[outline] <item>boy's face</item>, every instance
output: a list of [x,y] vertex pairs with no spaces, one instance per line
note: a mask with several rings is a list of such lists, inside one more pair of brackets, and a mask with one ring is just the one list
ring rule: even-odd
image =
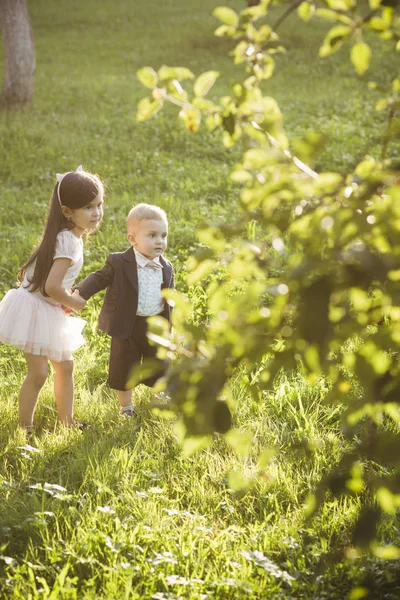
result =
[[128,240],[135,249],[148,259],[153,259],[161,255],[165,250],[167,246],[168,226],[166,222],[162,219],[143,219],[140,221],[135,223],[130,226],[128,236]]

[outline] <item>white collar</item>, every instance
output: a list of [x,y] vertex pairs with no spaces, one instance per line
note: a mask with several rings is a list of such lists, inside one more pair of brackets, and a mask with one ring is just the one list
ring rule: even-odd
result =
[[147,267],[145,266],[149,263],[153,263],[162,269],[162,266],[160,262],[159,257],[155,257],[154,259],[149,259],[143,255],[138,251],[134,248],[133,248],[138,266],[143,267]]

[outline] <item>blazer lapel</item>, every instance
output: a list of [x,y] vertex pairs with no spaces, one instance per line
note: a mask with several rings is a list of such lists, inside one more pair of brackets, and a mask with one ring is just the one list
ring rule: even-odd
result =
[[[133,246],[123,253],[124,262],[123,263],[124,271],[128,279],[133,286],[136,291],[138,291],[138,279],[136,258],[134,253]],[[171,278],[172,268],[165,260],[161,255],[160,258],[160,264],[162,265],[163,269],[162,273],[163,277],[163,282],[162,287],[169,287]]]
[[171,269],[170,265],[167,264],[165,260],[161,255],[160,258],[160,264],[162,265],[163,269],[163,281],[162,288],[169,287],[171,276]]
[[124,260],[123,265],[124,271],[128,279],[136,291],[138,291],[138,279],[136,258],[134,252],[133,247],[131,247],[123,253]]

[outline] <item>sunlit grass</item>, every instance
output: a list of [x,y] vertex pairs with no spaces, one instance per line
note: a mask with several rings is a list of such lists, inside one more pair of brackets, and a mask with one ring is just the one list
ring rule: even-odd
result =
[[[236,453],[227,439],[218,436],[208,448],[192,456],[185,456],[178,442],[174,423],[152,413],[150,392],[140,387],[134,395],[139,414],[134,420],[120,418],[115,395],[105,387],[109,341],[95,326],[102,298],[94,298],[85,312],[87,345],[75,355],[76,417],[91,426],[83,432],[57,426],[51,377],[43,389],[35,419],[36,436],[30,441],[17,425],[17,397],[26,370],[21,353],[0,345],[1,389],[0,460],[0,599],[94,599],[257,599],[318,598],[342,600],[368,568],[386,599],[399,597],[393,585],[394,567],[345,557],[341,548],[351,548],[350,528],[360,505],[352,496],[329,500],[311,521],[304,516],[309,494],[348,448],[340,432],[341,408],[323,404],[328,385],[322,380],[311,385],[300,373],[279,375],[271,390],[253,398],[252,379],[239,372],[231,385],[235,429],[243,433],[242,453]],[[225,151],[219,141],[204,131],[188,137],[171,110],[140,126],[135,123],[136,104],[146,93],[134,75],[140,66],[185,65],[197,73],[211,68],[223,72],[214,94],[226,94],[237,71],[228,55],[230,43],[212,36],[216,22],[211,15],[216,1],[87,2],[34,0],[29,5],[38,56],[34,105],[21,112],[0,112],[0,169],[2,188],[0,199],[0,295],[15,284],[17,271],[40,234],[56,171],[70,170],[80,164],[102,176],[108,188],[102,230],[86,243],[83,276],[102,265],[108,252],[126,248],[125,217],[132,204],[142,201],[159,204],[167,211],[170,222],[169,257],[176,267],[178,288],[187,290],[185,261],[197,248],[196,228],[203,222],[234,219],[238,192],[227,177],[242,148]],[[318,63],[317,51],[324,29],[292,19],[281,30],[282,42],[292,51],[278,59],[276,75],[266,83],[266,92],[279,100],[290,137],[311,128],[326,131],[331,139],[316,168],[328,170],[341,169],[379,134],[383,118],[369,118],[378,93],[365,90],[367,77],[387,84],[391,55],[375,55],[371,73],[359,80],[340,54]],[[382,539],[395,538],[390,518],[382,526]],[[195,306],[201,307],[201,287],[188,290]],[[228,5],[242,9],[243,1],[234,0]]]
[[[329,587],[333,574],[329,567],[329,556],[339,544],[350,543],[345,532],[357,513],[358,501],[350,499],[331,500],[312,522],[305,519],[304,508],[308,494],[345,450],[335,409],[321,405],[325,384],[309,386],[299,374],[291,380],[282,375],[274,389],[256,402],[251,400],[240,375],[232,388],[237,405],[235,427],[253,433],[253,447],[241,457],[220,437],[207,449],[192,456],[184,456],[174,433],[174,422],[161,420],[150,412],[150,395],[144,387],[137,390],[138,417],[134,420],[120,418],[115,398],[99,384],[78,385],[77,416],[89,420],[91,427],[83,433],[56,426],[50,382],[46,385],[37,416],[37,436],[28,442],[15,423],[15,397],[4,398],[4,417],[1,431],[2,447],[0,529],[3,541],[3,594],[22,599],[46,589],[41,578],[58,597],[128,598],[174,597],[259,598],[275,598],[307,590],[317,591]],[[240,473],[248,480],[249,488],[234,492],[232,473]],[[323,560],[328,560],[325,576],[316,581],[314,571]],[[351,564],[340,586],[340,595],[351,586]],[[263,449],[273,449],[270,460],[260,467],[258,461]],[[67,580],[71,589],[70,597],[60,590]]]
[[[16,598],[25,598],[30,591],[43,589],[43,575],[50,589],[57,589],[63,569],[68,565],[68,578],[77,595],[59,597],[90,597],[109,598],[126,585],[132,598],[170,592],[197,599],[202,592],[217,597],[273,598],[299,586],[311,585],[310,575],[320,556],[331,550],[330,538],[338,534],[343,522],[343,508],[348,520],[357,508],[353,502],[331,501],[329,514],[321,515],[319,532],[304,523],[303,508],[305,495],[332,463],[332,446],[340,446],[340,436],[328,422],[329,418],[315,418],[315,434],[331,439],[305,460],[300,449],[290,448],[288,435],[274,435],[272,424],[285,426],[285,419],[277,415],[282,401],[287,410],[293,400],[296,388],[286,379],[284,400],[280,388],[258,407],[266,413],[266,420],[239,416],[247,411],[245,390],[239,395],[238,426],[254,429],[256,445],[250,456],[240,458],[219,439],[209,449],[190,457],[184,457],[174,435],[173,424],[152,416],[148,408],[149,398],[144,389],[140,395],[137,420],[121,419],[114,401],[104,392],[89,399],[83,391],[77,405],[79,416],[96,403],[94,410],[88,413],[92,427],[83,433],[54,426],[54,416],[47,406],[49,390],[45,391],[39,414],[38,436],[27,445],[23,432],[10,423],[15,417],[12,410],[6,411],[9,423],[2,427],[4,463],[1,472],[2,505],[0,511],[0,529],[4,543],[3,556],[9,557],[2,588]],[[228,485],[230,473],[237,470],[252,478],[259,474],[247,491],[236,493]],[[257,469],[257,454],[263,448],[273,444],[277,453],[260,473]],[[304,557],[304,533],[313,550],[311,555]],[[276,567],[261,566],[263,555],[271,560]],[[298,571],[299,581],[290,579]]]

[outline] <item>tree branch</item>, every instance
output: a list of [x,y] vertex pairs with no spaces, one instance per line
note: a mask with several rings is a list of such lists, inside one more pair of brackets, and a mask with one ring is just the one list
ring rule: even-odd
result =
[[273,26],[273,31],[277,31],[276,30],[290,15],[293,12],[302,4],[304,0],[297,0],[297,1],[290,5],[288,9],[278,18],[276,22]]

